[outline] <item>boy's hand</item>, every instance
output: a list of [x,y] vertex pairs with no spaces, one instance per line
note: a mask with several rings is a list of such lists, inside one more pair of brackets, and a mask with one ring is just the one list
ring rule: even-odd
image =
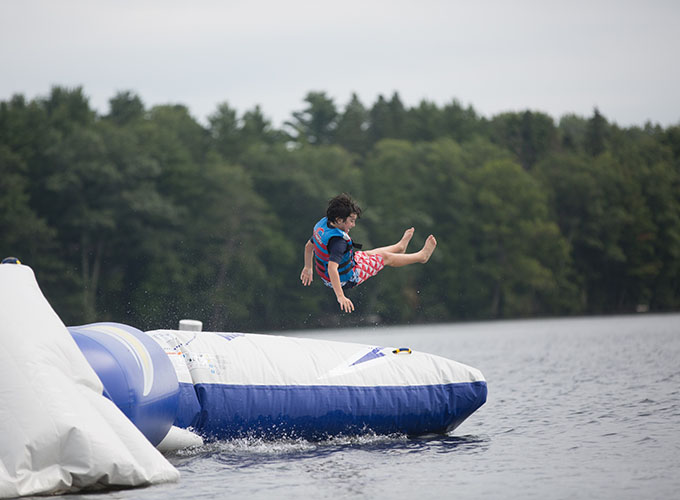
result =
[[304,267],[302,271],[300,277],[301,281],[304,286],[308,286],[312,284],[313,278],[313,273],[312,269]]
[[354,306],[351,300],[345,296],[341,296],[343,297],[337,297],[337,299],[343,312],[349,313],[353,312],[354,308]]

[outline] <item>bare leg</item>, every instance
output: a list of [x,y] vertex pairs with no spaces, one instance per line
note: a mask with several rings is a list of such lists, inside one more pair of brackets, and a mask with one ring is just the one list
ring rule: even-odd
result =
[[371,255],[375,254],[394,253],[405,253],[406,249],[414,233],[415,229],[412,227],[405,231],[400,241],[392,245],[369,250],[365,251],[365,253]]
[[429,260],[437,245],[437,241],[433,235],[429,235],[424,245],[420,251],[410,254],[389,252],[385,252],[380,249],[376,249],[376,253],[380,254],[384,258],[385,265],[393,267],[401,267],[416,263],[425,263]]

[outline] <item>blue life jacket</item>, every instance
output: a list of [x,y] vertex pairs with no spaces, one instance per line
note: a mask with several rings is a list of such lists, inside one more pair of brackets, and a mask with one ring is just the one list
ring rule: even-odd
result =
[[328,274],[328,265],[329,261],[328,244],[331,238],[336,237],[342,237],[347,243],[347,250],[338,264],[338,271],[342,286],[354,277],[354,253],[352,240],[348,234],[340,229],[329,226],[327,218],[325,216],[315,225],[312,240],[314,244],[315,268],[317,273],[326,283],[330,283],[330,278]]

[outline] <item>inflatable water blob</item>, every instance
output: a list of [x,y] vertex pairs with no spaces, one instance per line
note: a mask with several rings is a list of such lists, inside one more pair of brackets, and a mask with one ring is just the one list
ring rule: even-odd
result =
[[487,387],[480,370],[437,356],[401,348],[256,334],[170,330],[139,331],[131,326],[113,323],[101,323],[68,328],[104,384],[105,392],[152,443],[157,444],[172,426],[190,429],[209,439],[227,439],[246,436],[319,438],[367,432],[382,434],[399,433],[413,435],[451,432],[486,401]]

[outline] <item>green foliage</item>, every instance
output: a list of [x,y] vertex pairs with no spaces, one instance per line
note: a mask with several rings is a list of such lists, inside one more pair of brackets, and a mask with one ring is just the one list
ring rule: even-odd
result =
[[47,225],[46,221],[38,216],[31,206],[28,191],[29,180],[26,174],[26,166],[19,156],[13,153],[4,145],[0,145],[0,233],[2,237],[0,244],[2,256],[17,254],[32,262],[41,258],[41,253],[50,249],[56,232]]
[[344,112],[339,119],[336,134],[336,139],[337,143],[348,151],[360,155],[364,155],[368,148],[368,138],[366,132],[368,125],[368,113],[366,109],[355,94],[353,94],[351,100],[346,107]]
[[492,140],[506,149],[513,152],[521,165],[527,170],[531,169],[537,161],[550,151],[555,149],[557,138],[557,131],[554,125],[552,118],[542,113],[533,113],[529,111],[521,113],[505,113],[497,116],[489,123],[489,127]]
[[[541,112],[504,113],[487,120],[455,101],[441,108],[428,100],[408,109],[395,92],[389,100],[380,96],[369,109],[354,94],[341,112],[324,92],[310,92],[283,131],[275,129],[258,106],[242,115],[223,102],[202,126],[183,105],[165,105],[146,109],[139,96],[127,90],[111,98],[109,114],[97,117],[81,88],[54,87],[46,97],[28,101],[20,94],[0,104],[0,250],[32,266],[51,304],[67,324],[107,320],[126,322],[145,329],[175,326],[182,317],[198,317],[212,330],[265,330],[311,326],[338,326],[380,321],[402,323],[569,314],[678,310],[680,306],[680,127],[643,126],[623,129],[611,124],[595,109],[592,118],[565,115],[557,124]],[[350,293],[358,308],[352,316],[341,315],[334,299],[316,279],[311,289],[299,284],[304,245],[315,222],[323,215],[328,199],[341,192],[350,192],[365,210],[352,236],[367,248],[391,245],[411,226],[417,229],[408,251],[418,250],[429,233],[435,234],[439,245],[428,265],[389,269]]]
[[325,92],[309,92],[304,100],[308,105],[306,109],[299,111],[293,113],[293,120],[287,123],[293,130],[292,138],[301,143],[306,143],[316,145],[327,145],[332,143],[334,138],[334,133],[337,126],[338,114],[336,107],[332,99],[326,96]]
[[475,135],[482,134],[482,131],[485,126],[485,122],[478,117],[475,111],[471,106],[464,108],[458,101],[454,100],[443,108],[442,112],[443,128],[440,133],[459,142],[464,142],[472,139]]
[[587,123],[585,138],[585,144],[584,144],[586,152],[592,156],[597,156],[606,150],[607,123],[604,117],[600,114],[598,109],[595,108],[593,116]]
[[560,276],[562,270],[570,265],[566,242],[562,238],[556,225],[549,219],[546,196],[535,179],[523,171],[520,165],[507,160],[489,161],[471,174],[472,189],[475,194],[473,205],[478,221],[478,230],[473,237],[476,259],[477,274],[480,284],[485,287],[492,317],[513,317],[550,311],[550,297],[559,294]]
[[129,91],[120,92],[109,101],[110,107],[110,111],[106,118],[117,125],[122,126],[142,118],[144,114],[144,106],[139,96]]
[[588,126],[587,122],[584,118],[571,114],[566,114],[559,120],[558,132],[563,150],[573,152],[581,152],[585,151],[585,142],[586,130]]
[[432,141],[439,137],[444,129],[444,123],[442,111],[434,103],[423,100],[418,107],[412,108],[407,111],[406,118],[406,135],[410,140],[421,141]]
[[407,112],[401,101],[399,95],[395,92],[388,102],[381,94],[369,113],[369,119],[368,138],[370,143],[373,144],[383,139],[388,138],[398,139],[405,138],[406,131],[405,130],[406,116]]

